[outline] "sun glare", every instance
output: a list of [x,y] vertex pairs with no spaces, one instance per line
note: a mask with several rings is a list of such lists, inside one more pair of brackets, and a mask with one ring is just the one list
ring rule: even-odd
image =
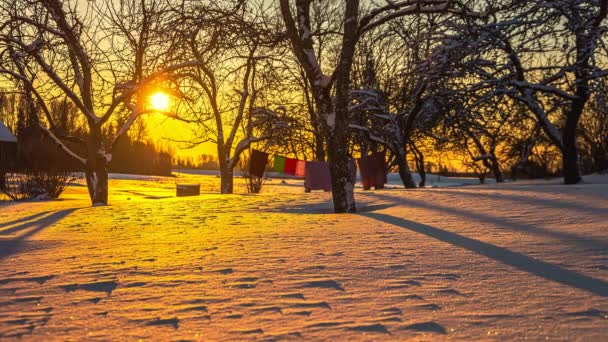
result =
[[162,92],[156,92],[150,96],[149,101],[152,108],[152,109],[160,111],[165,111],[169,108],[170,102],[169,96],[166,94]]

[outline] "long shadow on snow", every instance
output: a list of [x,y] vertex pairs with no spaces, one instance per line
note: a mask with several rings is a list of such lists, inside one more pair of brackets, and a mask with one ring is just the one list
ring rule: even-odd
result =
[[498,261],[524,271],[544,278],[556,282],[590,292],[603,297],[608,296],[608,283],[602,280],[594,278],[572,271],[563,268],[510,250],[434,227],[416,222],[384,214],[369,212],[360,214],[362,216],[378,220],[431,237],[436,239],[468,250]]
[[46,214],[50,213],[50,211],[44,211],[29,216],[11,221],[0,223],[0,228],[11,226],[15,224],[23,222],[32,220],[38,217],[43,216]]
[[[333,214],[334,212],[332,202],[324,201],[323,202],[307,203],[300,203],[289,205],[283,205],[268,210],[272,212],[276,212],[294,214]],[[394,207],[395,203],[377,204],[367,204],[363,201],[357,201],[357,212],[368,212],[381,210]]]
[[[0,239],[0,259],[2,259],[19,252],[23,250],[27,238],[37,233],[64,218],[73,212],[78,209],[67,209],[63,210],[57,211],[47,216],[30,221],[4,231],[2,233],[7,234],[9,230],[12,232],[27,230],[27,232],[15,237]],[[14,221],[15,222],[22,222],[28,218]],[[29,217],[37,218],[41,215],[33,215]]]
[[[587,192],[588,187],[581,187],[586,186],[602,187],[608,189],[608,184],[604,183],[582,182],[584,183],[573,185],[565,185],[562,183],[550,183],[546,184],[542,183],[533,183],[529,184],[525,183],[512,182],[507,185],[493,184],[489,186],[476,186],[476,190],[488,191],[497,190],[514,193],[524,191],[542,194],[554,194],[559,195],[564,194],[564,189],[570,189],[574,190],[574,194],[596,200],[597,201],[608,198],[608,194],[605,192]],[[446,187],[442,187],[444,190]]]
[[[476,212],[459,209],[454,207],[442,206],[417,200],[413,200],[401,197],[392,196],[387,194],[367,193],[364,195],[391,201],[397,205],[406,205],[412,207],[417,207],[461,216],[490,224],[495,225],[499,228],[504,228],[515,231],[525,232],[531,234],[547,236],[561,240],[566,243],[572,243],[587,248],[591,248],[603,251],[608,251],[608,242],[575,234],[547,229],[533,225],[502,218],[498,218]],[[459,194],[454,191],[449,194]]]
[[528,204],[537,206],[575,210],[592,214],[596,214],[607,210],[604,208],[574,203],[563,200],[531,198],[529,196],[512,194],[507,194],[485,193],[485,191],[498,190],[499,188],[484,189],[476,188],[474,193],[466,190],[462,191],[449,191],[433,189],[431,193],[447,194],[459,196],[476,198],[483,197],[500,200],[502,199],[514,202]]

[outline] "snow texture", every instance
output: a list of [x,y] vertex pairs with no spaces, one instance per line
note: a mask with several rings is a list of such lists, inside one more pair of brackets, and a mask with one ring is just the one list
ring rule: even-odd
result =
[[[304,193],[301,180],[274,180],[267,183],[261,195],[205,193],[196,197],[174,198],[175,183],[184,179],[119,177],[110,180],[110,206],[91,208],[85,186],[71,186],[61,200],[0,205],[0,340],[21,338],[37,340],[67,339],[236,340],[441,340],[445,339],[480,340],[543,339],[600,341],[608,332],[608,177],[596,176],[577,186],[560,186],[559,181],[521,182],[496,185],[408,190],[357,191],[358,214],[331,214],[331,194],[322,192]],[[188,183],[198,180],[206,191],[218,191],[219,179],[213,176],[189,175]]]
[[0,142],[17,142],[16,138],[4,124],[1,120],[0,122]]

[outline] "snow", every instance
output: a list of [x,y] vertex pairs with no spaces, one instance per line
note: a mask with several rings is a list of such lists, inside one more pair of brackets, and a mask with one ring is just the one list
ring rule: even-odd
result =
[[4,124],[1,120],[0,122],[0,142],[17,142],[16,138]]
[[[271,180],[259,195],[216,195],[220,179],[207,175],[186,175],[204,186],[202,196],[175,198],[175,181],[183,182],[184,175],[176,179],[152,178],[110,179],[110,206],[91,208],[85,186],[71,186],[60,200],[20,203],[0,207],[0,338],[55,339],[252,340],[441,340],[445,339],[480,340],[546,339],[557,340],[603,340],[608,332],[608,176],[598,174],[585,179],[586,183],[567,187],[557,181],[527,181],[496,185],[417,189],[356,190],[359,214],[331,214],[331,195],[323,192],[304,193],[300,180]],[[234,187],[245,186],[238,179]]]

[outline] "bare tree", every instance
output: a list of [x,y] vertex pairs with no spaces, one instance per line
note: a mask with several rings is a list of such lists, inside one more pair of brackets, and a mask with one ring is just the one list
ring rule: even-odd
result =
[[[111,160],[112,142],[126,133],[140,115],[159,111],[147,106],[146,100],[151,88],[166,84],[170,73],[197,62],[172,63],[160,59],[154,64],[145,60],[150,56],[151,46],[150,37],[164,33],[152,17],[161,10],[157,1],[136,0],[115,2],[109,1],[103,4],[50,0],[31,1],[3,0],[0,4],[0,12],[3,17],[0,27],[0,73],[20,84],[26,92],[26,98],[31,101],[29,108],[38,107],[43,115],[42,119],[34,121],[57,146],[61,150],[78,162],[84,170],[91,201],[95,205],[108,204],[108,164]],[[60,135],[48,105],[55,94],[61,94],[74,104],[87,122],[87,138],[79,142],[87,149],[84,157],[71,150],[64,142],[69,138]],[[120,112],[127,113],[127,118],[110,142],[104,141],[104,127]],[[131,27],[119,27],[127,24],[127,20],[131,21]]]
[[539,1],[515,1],[498,13],[494,21],[466,32],[459,47],[480,48],[482,58],[493,62],[471,66],[482,79],[482,84],[495,86],[497,94],[504,94],[526,105],[528,109],[536,118],[544,132],[562,153],[564,178],[566,185],[581,182],[577,144],[577,133],[579,122],[592,92],[592,82],[608,73],[607,69],[597,57],[598,46],[603,46],[606,28],[603,23],[608,11],[608,1],[589,0],[585,1],[571,0]]
[[279,88],[280,78],[275,74],[274,62],[280,50],[275,49],[279,41],[276,34],[276,23],[268,22],[267,7],[263,2],[259,4],[251,3],[239,3],[234,7],[221,3],[205,5],[197,4],[183,8],[178,16],[180,37],[185,55],[201,62],[195,66],[186,69],[180,74],[182,78],[182,86],[192,99],[199,98],[192,105],[190,109],[194,116],[196,138],[191,143],[212,142],[216,144],[221,177],[221,193],[228,194],[233,192],[233,175],[242,153],[249,149],[254,143],[268,140],[281,134],[286,128],[285,108],[277,104],[272,87]]
[[340,21],[342,28],[335,36],[338,41],[338,58],[333,66],[322,65],[317,57],[315,41],[317,37],[311,25],[311,0],[280,0],[281,13],[291,45],[293,53],[302,67],[312,93],[318,114],[322,119],[323,133],[327,139],[329,164],[332,177],[332,193],[335,212],[356,212],[354,185],[349,175],[349,157],[348,152],[349,130],[349,112],[351,83],[351,72],[358,42],[365,33],[396,18],[424,13],[460,13],[471,12],[461,1],[388,1],[383,5],[372,5],[366,10],[359,0],[345,0]]

